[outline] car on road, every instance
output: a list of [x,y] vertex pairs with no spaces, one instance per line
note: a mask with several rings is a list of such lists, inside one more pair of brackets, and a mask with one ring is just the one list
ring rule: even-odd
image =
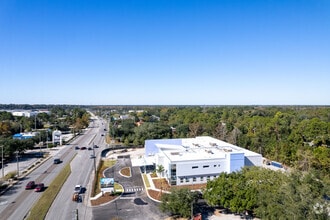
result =
[[53,164],[57,164],[61,163],[61,160],[59,158],[55,158],[53,162],[55,163]]
[[75,150],[79,150],[80,149],[79,146],[75,146]]
[[92,146],[95,148],[99,148],[99,146],[97,145]]
[[35,192],[40,192],[44,190],[44,183],[40,183],[38,184],[37,184],[35,188]]
[[92,147],[88,147],[88,150],[92,150]]
[[35,188],[36,184],[35,186],[35,181],[29,181],[25,187],[25,189],[31,189]]
[[80,150],[86,150],[88,148],[84,147],[81,147]]
[[74,189],[74,192],[79,194],[79,192],[80,194],[82,190],[82,186],[80,185],[76,185]]

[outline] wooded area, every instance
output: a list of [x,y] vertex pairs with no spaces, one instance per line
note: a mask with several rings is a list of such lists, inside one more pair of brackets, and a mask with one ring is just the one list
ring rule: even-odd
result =
[[[145,107],[144,112],[132,112],[128,114],[132,117],[124,120],[118,120],[119,113],[111,113],[111,124],[109,134],[127,145],[143,145],[145,139],[170,138],[184,138],[205,135],[211,136],[253,151],[260,153],[270,160],[278,161],[289,167],[293,167],[299,170],[306,171],[310,169],[317,169],[325,173],[330,173],[330,107],[304,106],[247,106],[201,107],[196,106],[180,107],[174,106],[172,107]],[[139,126],[136,124],[140,122]]]

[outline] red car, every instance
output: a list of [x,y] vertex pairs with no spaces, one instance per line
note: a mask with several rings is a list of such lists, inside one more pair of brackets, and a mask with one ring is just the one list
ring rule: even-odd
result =
[[28,182],[25,188],[26,189],[32,189],[36,187],[34,186],[36,186],[34,181],[29,181],[31,182]]
[[44,188],[44,184],[42,183],[38,183],[40,184],[37,184],[35,188],[35,192],[39,192],[43,191]]

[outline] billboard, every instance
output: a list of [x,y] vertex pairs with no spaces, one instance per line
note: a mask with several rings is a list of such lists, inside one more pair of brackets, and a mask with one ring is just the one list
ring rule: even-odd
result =
[[114,192],[114,178],[101,178],[100,181],[101,190],[104,191]]

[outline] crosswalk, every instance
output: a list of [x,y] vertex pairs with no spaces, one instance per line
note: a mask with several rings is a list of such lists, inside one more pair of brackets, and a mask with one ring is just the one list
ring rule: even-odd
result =
[[144,190],[144,188],[142,187],[126,187],[128,188],[124,188],[124,192],[140,192]]

